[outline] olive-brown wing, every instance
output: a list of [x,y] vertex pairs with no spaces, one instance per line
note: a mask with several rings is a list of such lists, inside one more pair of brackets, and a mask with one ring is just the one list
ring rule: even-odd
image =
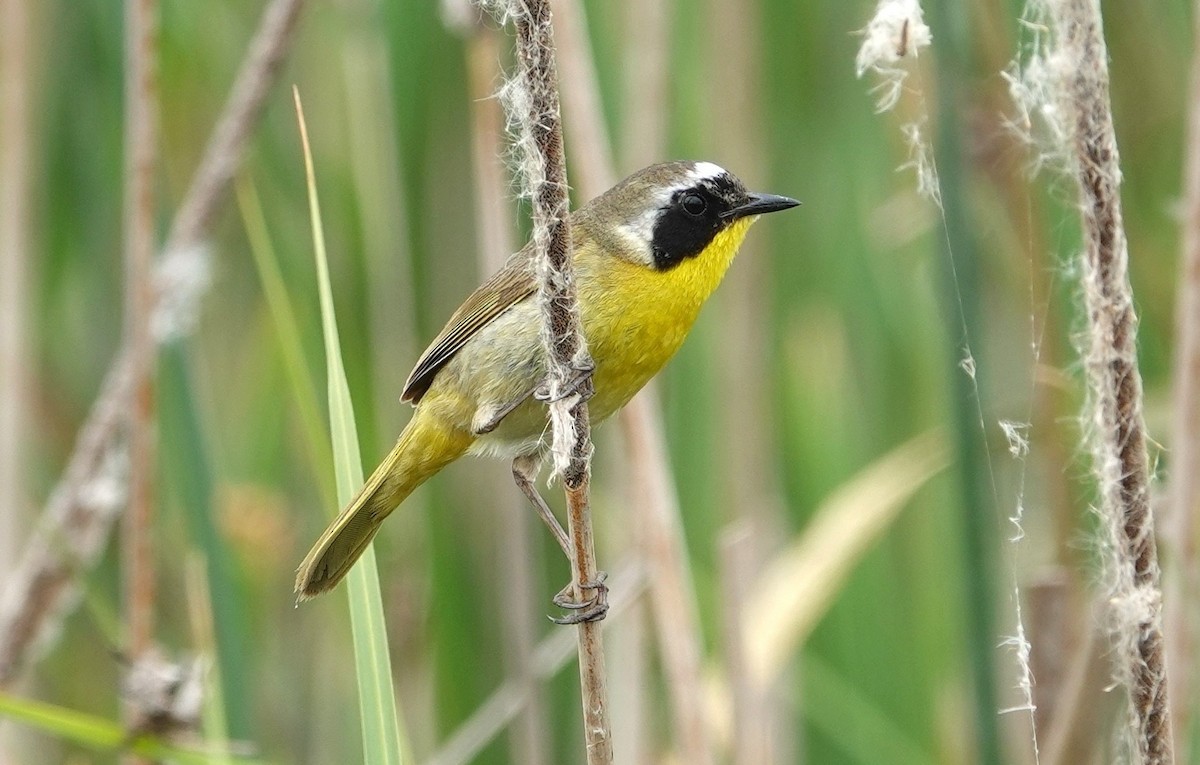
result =
[[530,260],[527,252],[523,250],[509,258],[504,267],[471,294],[453,315],[439,334],[420,357],[405,384],[400,400],[416,404],[429,388],[440,369],[481,329],[518,303],[530,297],[536,290],[536,283],[530,268]]

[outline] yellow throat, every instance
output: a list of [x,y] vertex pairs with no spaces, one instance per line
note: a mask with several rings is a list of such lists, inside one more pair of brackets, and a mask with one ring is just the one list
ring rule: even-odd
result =
[[[693,325],[703,304],[718,286],[737,253],[754,218],[748,217],[736,221],[716,235],[700,253],[665,271],[657,271],[625,259],[586,250],[580,254],[580,266],[587,269],[587,277],[579,280],[581,314],[590,351],[596,364],[594,379],[596,395],[591,404],[592,418],[599,420],[610,415],[626,403],[677,351]],[[587,268],[593,259],[600,261],[595,268]]]

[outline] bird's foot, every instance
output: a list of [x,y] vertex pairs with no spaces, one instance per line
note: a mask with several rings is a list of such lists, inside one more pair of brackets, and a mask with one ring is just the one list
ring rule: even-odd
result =
[[557,393],[552,395],[548,381],[539,386],[534,393],[534,398],[540,401],[551,403],[565,399],[573,395],[579,395],[583,401],[587,401],[594,395],[593,374],[595,370],[595,365],[593,359],[587,358],[577,366],[573,368],[571,376],[565,380]]
[[573,599],[573,585],[569,584],[551,599],[557,607],[572,612],[560,617],[550,617],[551,621],[560,625],[569,625],[601,620],[605,618],[609,607],[608,601],[607,572],[598,571],[594,580],[582,583],[579,589],[593,592],[592,596],[579,601]]

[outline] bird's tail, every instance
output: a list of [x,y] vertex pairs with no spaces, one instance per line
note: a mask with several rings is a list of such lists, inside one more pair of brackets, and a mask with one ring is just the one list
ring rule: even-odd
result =
[[446,427],[424,407],[419,407],[392,450],[373,472],[359,492],[322,534],[298,568],[295,590],[300,600],[309,599],[331,589],[341,581],[365,550],[386,517],[414,490],[430,477],[463,454],[473,441],[471,434]]

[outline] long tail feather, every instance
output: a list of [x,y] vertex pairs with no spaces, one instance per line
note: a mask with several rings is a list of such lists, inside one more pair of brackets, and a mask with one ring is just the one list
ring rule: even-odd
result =
[[405,429],[388,455],[373,472],[358,493],[323,533],[298,568],[295,589],[300,600],[309,599],[333,588],[342,580],[370,543],[385,518],[418,486],[464,453],[474,439],[468,434],[447,428],[426,414],[424,408],[418,408],[414,418]]

